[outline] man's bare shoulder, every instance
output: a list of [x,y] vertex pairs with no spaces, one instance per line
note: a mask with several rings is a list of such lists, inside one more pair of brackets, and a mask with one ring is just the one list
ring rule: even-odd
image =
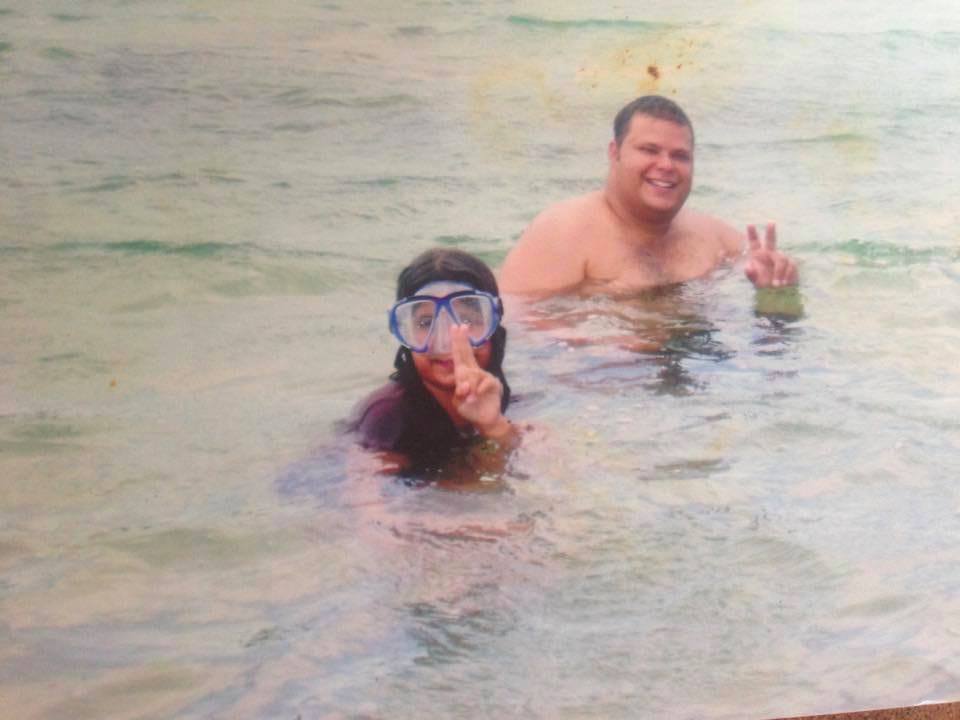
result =
[[675,225],[682,235],[701,242],[708,242],[728,256],[735,256],[741,254],[745,246],[744,235],[731,225],[716,216],[690,209],[684,208],[674,221]]
[[507,257],[499,273],[501,288],[507,292],[527,293],[540,292],[558,292],[575,286],[583,281],[585,275],[586,242],[592,234],[591,227],[595,224],[598,211],[603,208],[602,193],[596,192],[562,201],[546,208],[533,219]]
[[521,236],[521,242],[525,239],[536,239],[541,238],[555,242],[581,238],[583,231],[596,222],[597,212],[605,209],[602,193],[599,191],[567,199],[549,206],[536,216]]

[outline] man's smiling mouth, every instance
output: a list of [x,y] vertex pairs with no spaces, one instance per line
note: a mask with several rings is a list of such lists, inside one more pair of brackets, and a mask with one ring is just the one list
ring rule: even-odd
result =
[[666,189],[670,189],[674,188],[678,184],[675,182],[648,178],[647,182],[659,188]]

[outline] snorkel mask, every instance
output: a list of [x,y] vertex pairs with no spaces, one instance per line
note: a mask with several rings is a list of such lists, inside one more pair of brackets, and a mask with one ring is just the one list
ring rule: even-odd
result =
[[500,298],[462,283],[439,281],[429,283],[419,288],[414,295],[401,299],[390,309],[389,316],[390,331],[404,346],[417,353],[447,354],[451,352],[450,329],[454,324],[468,326],[468,338],[472,347],[479,347],[490,338],[498,327],[502,313],[502,304]]

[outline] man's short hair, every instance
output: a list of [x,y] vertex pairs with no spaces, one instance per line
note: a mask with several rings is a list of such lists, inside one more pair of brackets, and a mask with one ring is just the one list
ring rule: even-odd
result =
[[671,122],[689,129],[693,140],[693,130],[692,125],[688,117],[678,104],[665,97],[657,95],[647,95],[638,98],[629,103],[618,112],[614,120],[614,137],[617,147],[621,146],[623,141],[629,130],[631,120],[634,115],[639,114]]

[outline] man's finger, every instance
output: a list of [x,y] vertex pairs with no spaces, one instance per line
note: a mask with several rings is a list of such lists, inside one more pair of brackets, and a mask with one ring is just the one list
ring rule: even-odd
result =
[[761,251],[751,257],[745,268],[745,273],[755,287],[774,287],[776,274],[776,254],[772,254],[764,251]]
[[782,286],[792,286],[798,284],[798,274],[796,264],[790,259],[785,257],[785,263],[780,276]]
[[758,251],[761,247],[756,227],[752,224],[747,224],[747,230],[748,246],[751,253]]
[[789,268],[789,259],[779,253],[774,256],[774,262],[772,276],[772,285],[775,287],[781,287],[786,284],[785,280],[786,274]]
[[773,222],[767,222],[764,243],[764,248],[771,251],[775,251],[777,242],[776,235],[776,224]]

